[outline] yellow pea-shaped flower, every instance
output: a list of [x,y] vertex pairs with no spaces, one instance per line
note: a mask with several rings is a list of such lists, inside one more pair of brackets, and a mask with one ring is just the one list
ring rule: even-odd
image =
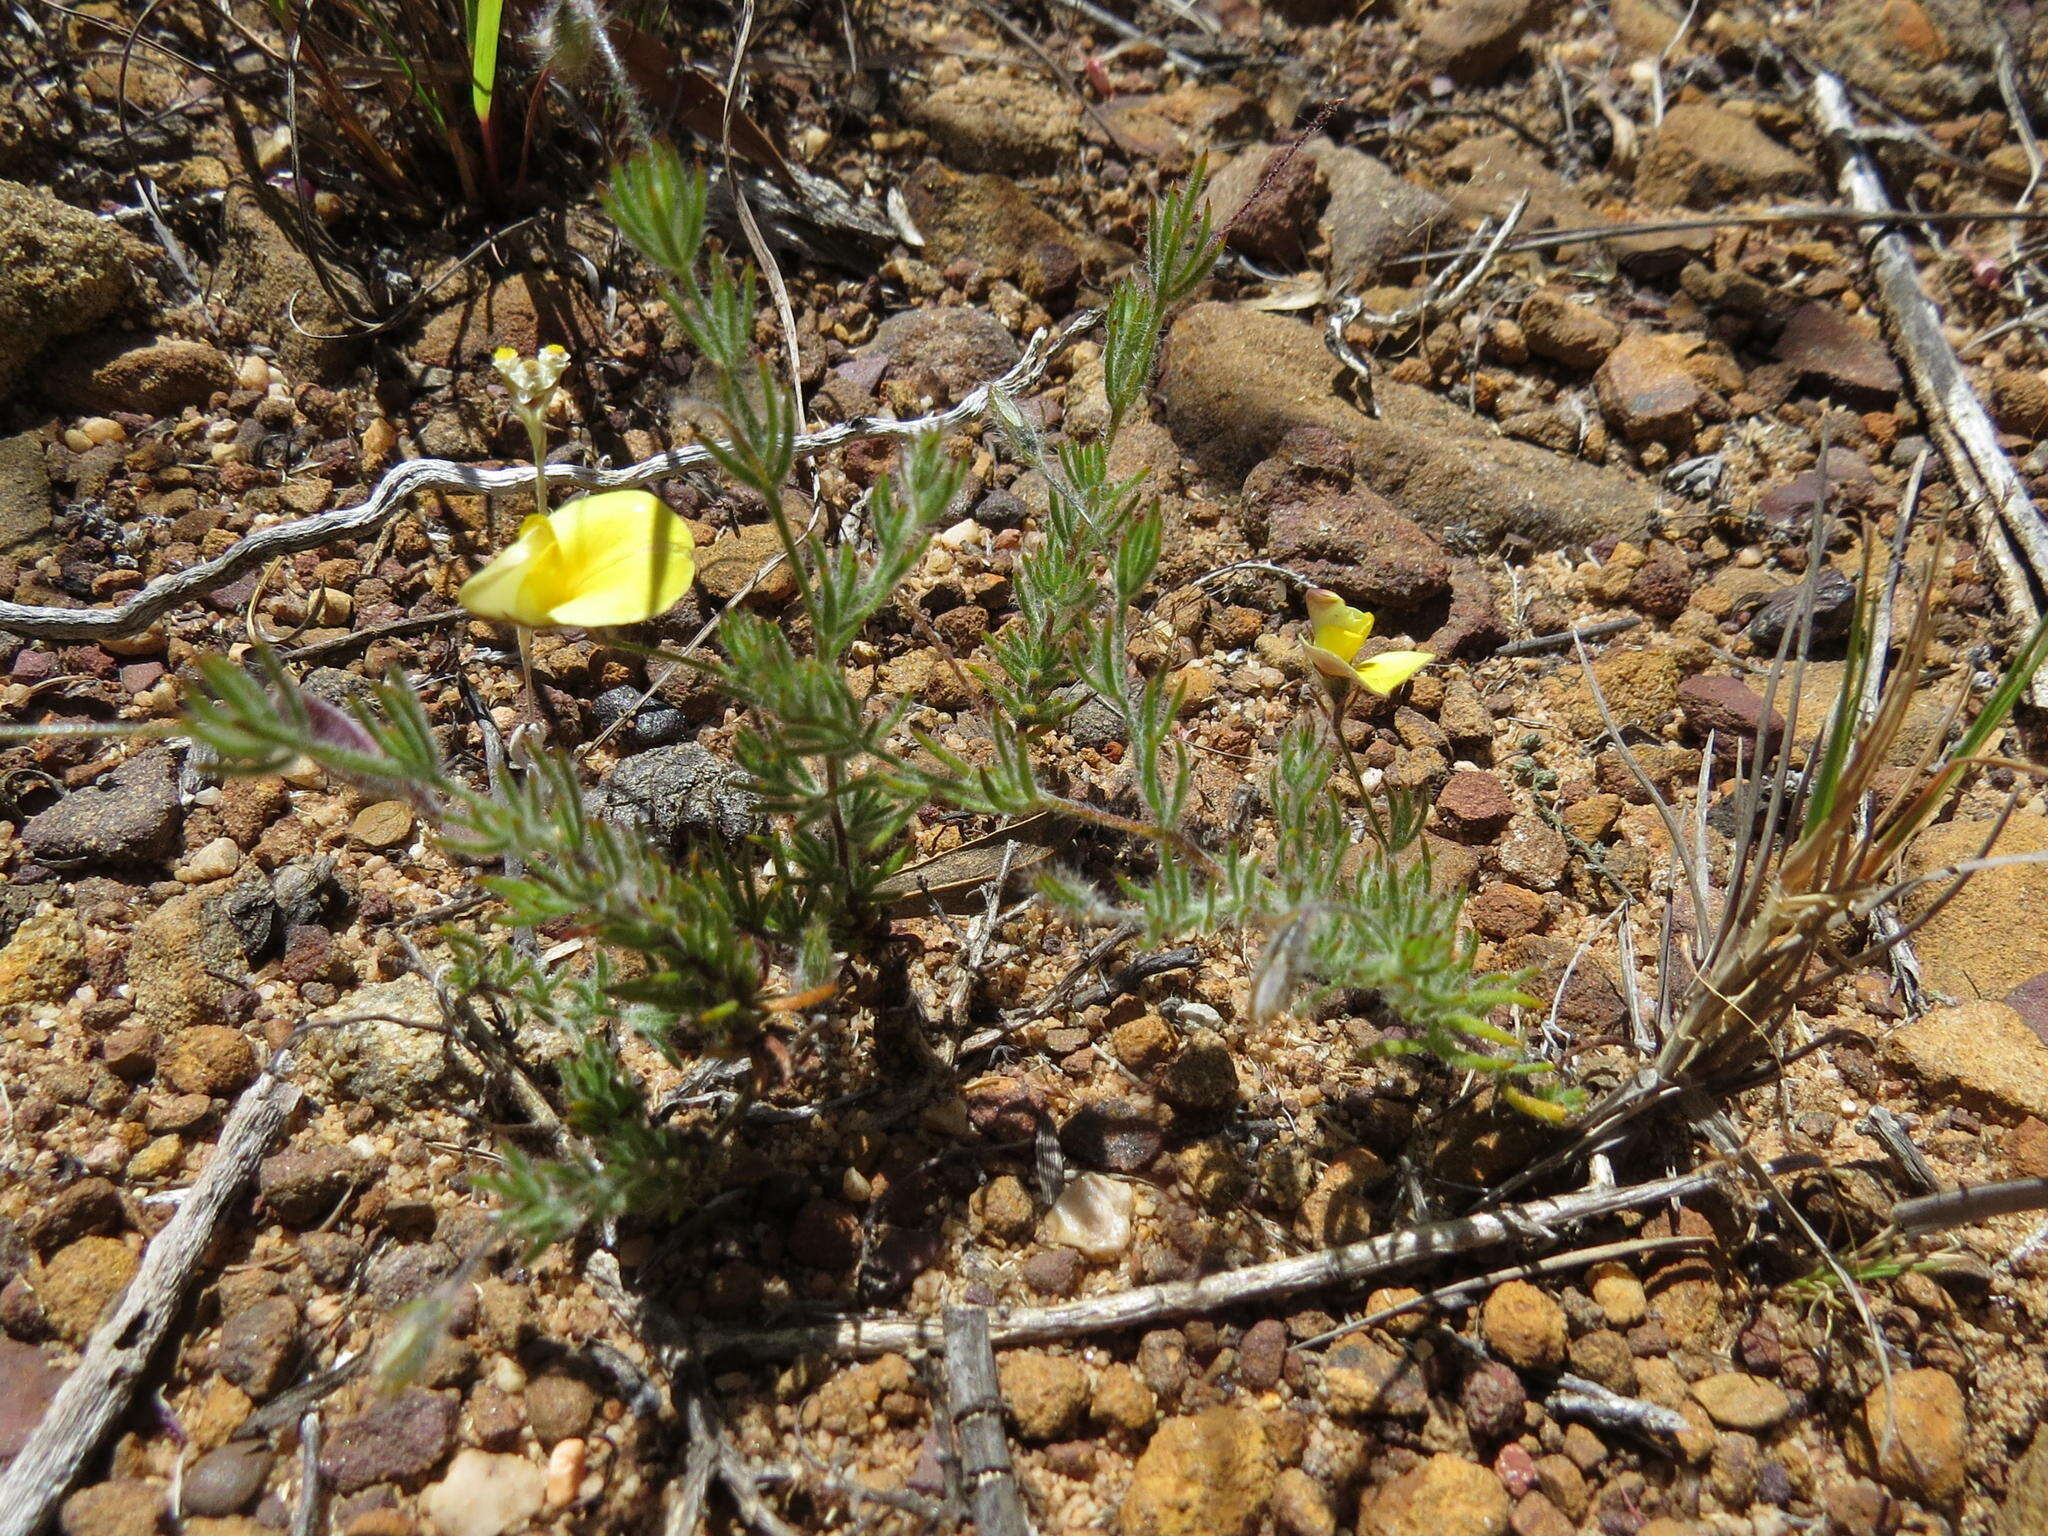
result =
[[1317,588],[1306,595],[1311,632],[1302,649],[1320,674],[1337,682],[1357,684],[1378,695],[1388,695],[1434,659],[1433,653],[1421,651],[1389,651],[1358,662],[1357,654],[1373,630],[1373,615],[1350,607],[1336,594]]
[[457,601],[478,617],[507,621],[532,629],[623,625],[650,619],[671,607],[694,581],[694,541],[687,525],[663,501],[644,491],[614,491],[572,500],[546,515],[528,515],[513,543],[462,585]]

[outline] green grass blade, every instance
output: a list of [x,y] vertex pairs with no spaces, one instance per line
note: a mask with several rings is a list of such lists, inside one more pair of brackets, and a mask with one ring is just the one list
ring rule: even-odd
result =
[[470,0],[467,11],[473,107],[479,124],[488,124],[492,116],[502,24],[503,0]]

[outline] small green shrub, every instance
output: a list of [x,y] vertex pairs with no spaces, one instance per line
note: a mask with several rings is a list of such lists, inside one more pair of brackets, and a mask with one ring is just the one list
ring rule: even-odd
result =
[[[567,1037],[557,1100],[578,1150],[545,1158],[509,1151],[496,1183],[507,1229],[535,1248],[621,1214],[676,1215],[703,1197],[704,1146],[655,1118],[620,1046],[635,1035],[673,1062],[746,1052],[770,1015],[823,1006],[849,958],[883,943],[879,912],[911,848],[910,824],[930,806],[988,817],[1060,814],[1121,840],[1129,857],[1109,890],[1065,869],[1041,877],[1040,893],[1079,923],[1119,924],[1147,944],[1242,931],[1261,945],[1250,1005],[1270,1017],[1315,994],[1364,989],[1404,1028],[1392,1046],[1495,1078],[1514,1102],[1556,1117],[1563,1095],[1530,1086],[1543,1072],[1488,1015],[1523,999],[1512,976],[1475,974],[1470,940],[1457,936],[1458,897],[1433,890],[1419,848],[1423,807],[1398,796],[1369,807],[1361,839],[1332,787],[1332,742],[1314,722],[1287,731],[1268,779],[1272,842],[1206,845],[1187,824],[1190,761],[1175,731],[1179,697],[1163,676],[1138,676],[1128,642],[1161,550],[1163,515],[1141,479],[1111,476],[1111,446],[1148,388],[1167,318],[1204,282],[1217,252],[1199,173],[1153,210],[1143,262],[1116,287],[1105,316],[1104,373],[1110,420],[1101,438],[1048,445],[1015,403],[996,393],[989,414],[1006,450],[1045,478],[1050,498],[1014,569],[1016,616],[993,637],[981,677],[989,750],[972,762],[856,693],[848,657],[865,628],[893,604],[960,490],[962,474],[935,436],[913,441],[864,503],[860,539],[835,543],[794,525],[782,503],[799,429],[792,398],[754,352],[755,278],[705,251],[705,181],[662,145],[621,165],[603,201],[619,228],[655,269],[677,320],[713,373],[729,436],[710,449],[727,475],[765,500],[799,590],[793,623],[729,612],[717,630],[721,656],[685,658],[745,713],[732,751],[773,827],[750,848],[707,847],[678,862],[589,812],[567,757],[537,750],[496,789],[472,786],[441,761],[417,696],[396,678],[351,716],[299,693],[274,663],[251,673],[215,659],[187,724],[227,772],[270,772],[304,755],[345,778],[405,793],[426,810],[453,854],[505,864],[486,880],[499,930],[566,922],[599,941],[598,963],[577,972],[489,938],[449,932],[453,988],[522,1025],[541,1024]],[[1053,791],[1041,772],[1059,728],[1084,696],[1108,706],[1126,731],[1138,813],[1127,815]]]

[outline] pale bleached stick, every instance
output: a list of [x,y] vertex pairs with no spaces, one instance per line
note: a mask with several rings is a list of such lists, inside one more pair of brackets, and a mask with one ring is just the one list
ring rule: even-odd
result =
[[110,1429],[123,1417],[147,1366],[178,1315],[189,1286],[222,1218],[269,1148],[301,1094],[287,1078],[290,1057],[280,1052],[234,1105],[208,1163],[167,1224],[149,1243],[136,1274],[93,1331],[81,1362],[57,1392],[22,1450],[0,1478],[0,1536],[33,1536],[44,1527]]
[[[1530,1242],[1547,1238],[1555,1227],[1696,1194],[1716,1184],[1720,1173],[1709,1168],[1635,1186],[1600,1186],[1497,1211],[1407,1229],[1308,1254],[1199,1278],[1128,1290],[1046,1308],[989,1309],[990,1338],[996,1346],[1037,1344],[1196,1316],[1327,1288],[1353,1286],[1367,1279],[1515,1241]],[[819,1325],[755,1331],[690,1330],[674,1323],[655,1346],[707,1358],[725,1350],[756,1358],[789,1358],[813,1352],[849,1358],[943,1348],[942,1322],[935,1318],[855,1318]]]
[[[318,549],[338,541],[371,533],[408,507],[413,496],[434,490],[486,495],[532,486],[537,470],[528,464],[489,470],[442,459],[412,459],[392,467],[362,504],[254,530],[217,557],[153,580],[117,606],[78,609],[0,602],[0,631],[37,639],[97,641],[139,632],[179,604],[202,595],[275,558]],[[1076,312],[1057,327],[1035,333],[1015,366],[999,379],[977,386],[946,410],[903,421],[861,417],[796,437],[795,456],[805,459],[858,439],[909,439],[961,425],[982,415],[994,390],[1014,394],[1036,385],[1051,359],[1100,319],[1099,309]],[[549,484],[603,490],[634,488],[670,478],[713,461],[709,447],[692,443],[616,469],[551,463],[541,470]]]
[[[1940,311],[1921,286],[1908,242],[1898,230],[1890,229],[1871,239],[1868,257],[1882,309],[1890,321],[1891,338],[1917,402],[1961,496],[1973,509],[1978,541],[1990,563],[1998,590],[2013,618],[2028,629],[2040,619],[2036,591],[2048,591],[2048,533],[2015,468],[1998,445],[1995,428],[1942,330]],[[1895,213],[1877,169],[1858,141],[1852,108],[1838,79],[1822,71],[1814,76],[1810,98],[1813,121],[1838,156],[1838,191],[1859,213]],[[2048,705],[2048,678],[2036,678],[2028,690],[2031,703]]]

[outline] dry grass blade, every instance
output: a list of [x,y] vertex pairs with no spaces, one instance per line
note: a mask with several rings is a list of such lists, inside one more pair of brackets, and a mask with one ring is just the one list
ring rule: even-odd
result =
[[[1586,1114],[1572,1145],[1490,1192],[1489,1205],[1551,1170],[1626,1141],[1648,1113],[1682,1099],[1687,1121],[1698,1127],[1727,1097],[1768,1080],[1782,1067],[1784,1024],[1801,999],[1882,955],[1928,920],[1976,872],[2036,856],[1989,857],[2000,819],[1977,859],[1904,882],[1898,872],[1915,837],[1941,814],[1991,748],[2048,652],[2048,624],[2039,625],[2017,645],[2005,670],[1966,725],[1968,673],[1939,733],[1901,772],[1901,747],[1934,638],[1941,543],[1938,529],[1889,668],[1881,646],[1905,553],[1903,538],[1889,551],[1890,570],[1878,571],[1875,535],[1863,539],[1864,566],[1841,687],[1819,739],[1802,763],[1789,740],[1760,739],[1736,800],[1738,831],[1723,890],[1715,892],[1705,861],[1686,839],[1677,810],[1651,788],[1702,937],[1689,947],[1666,939],[1658,1004],[1659,1044],[1645,1067]],[[1783,691],[1790,721],[1800,718],[1820,573],[1826,562],[1826,519],[1817,517],[1799,618],[1780,647],[1760,714],[1773,719]],[[1872,916],[1911,887],[1943,881],[1946,886],[1913,924],[1872,926]],[[1646,787],[1650,787],[1609,715],[1609,733]]]

